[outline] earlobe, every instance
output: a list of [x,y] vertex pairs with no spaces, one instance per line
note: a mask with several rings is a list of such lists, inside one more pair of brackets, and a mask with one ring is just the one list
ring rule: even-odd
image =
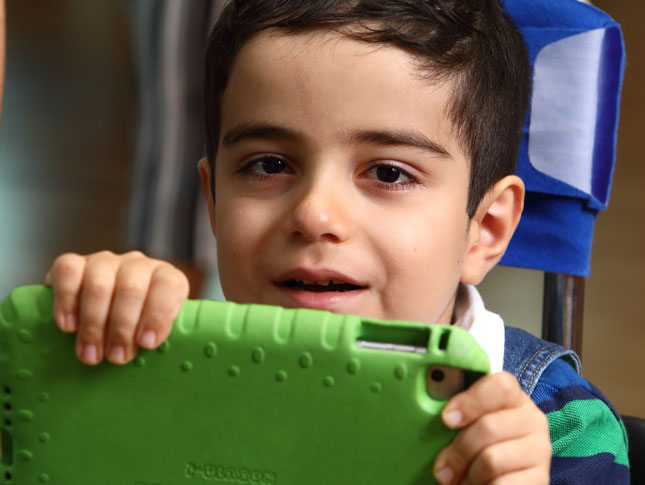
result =
[[198,161],[198,169],[200,177],[202,190],[203,195],[207,202],[210,222],[213,234],[216,235],[215,212],[215,203],[212,194],[214,193],[211,189],[211,169],[207,158],[204,157]]
[[523,208],[525,188],[521,179],[515,175],[511,175],[504,178],[495,184],[481,201],[476,213],[471,221],[469,232],[469,247],[462,270],[461,283],[477,285],[483,279],[487,272],[495,266],[502,257],[508,245],[519,222]]

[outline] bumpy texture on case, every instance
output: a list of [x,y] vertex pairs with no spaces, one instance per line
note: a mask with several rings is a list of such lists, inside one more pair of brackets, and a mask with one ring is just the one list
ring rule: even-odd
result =
[[[453,433],[442,425],[438,414],[446,401],[430,398],[425,388],[428,368],[438,365],[464,369],[467,382],[488,372],[488,359],[469,334],[458,328],[402,322],[384,322],[320,311],[205,301],[186,301],[168,340],[156,351],[142,351],[130,365],[87,367],[76,360],[73,336],[60,332],[52,321],[52,291],[39,285],[15,289],[0,305],[0,410],[3,452],[0,467],[0,483],[26,484],[165,485],[212,483],[247,484],[431,484],[433,457],[452,439]],[[357,347],[357,340],[428,348],[425,354]]]

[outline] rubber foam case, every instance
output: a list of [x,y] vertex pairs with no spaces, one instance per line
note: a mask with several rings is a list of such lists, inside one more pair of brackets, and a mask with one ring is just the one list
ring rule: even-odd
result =
[[75,358],[74,337],[59,331],[52,318],[53,295],[50,289],[42,286],[19,287],[0,303],[0,384],[2,456],[0,463],[0,483],[24,484],[165,485],[212,483],[255,484],[433,484],[432,463],[437,453],[450,442],[455,433],[441,424],[440,413],[449,396],[431,398],[432,378],[440,379],[459,368],[466,385],[490,370],[486,355],[467,332],[455,327],[403,322],[387,322],[314,310],[193,300],[186,301],[168,339],[155,351],[140,351],[130,364],[85,366]]

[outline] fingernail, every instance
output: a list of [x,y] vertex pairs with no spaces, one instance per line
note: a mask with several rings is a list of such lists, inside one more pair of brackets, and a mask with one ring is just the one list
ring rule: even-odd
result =
[[123,346],[115,346],[111,348],[110,353],[110,359],[113,361],[122,362],[124,359],[125,354],[125,350]]
[[65,314],[61,311],[56,311],[55,314],[54,318],[56,323],[59,327],[60,328],[64,330],[66,329],[66,319]]
[[76,319],[74,315],[73,314],[69,314],[65,316],[64,327],[67,331],[72,332],[76,330]]
[[453,472],[450,468],[446,467],[442,469],[436,474],[436,479],[438,480],[441,485],[446,485],[450,483],[454,477],[454,473]]
[[149,330],[145,332],[144,332],[140,338],[139,342],[141,346],[148,348],[150,348],[154,346],[156,342],[156,336],[155,332]]
[[97,350],[95,346],[93,345],[85,345],[82,351],[82,360],[87,363],[96,363],[97,359]]
[[451,427],[455,427],[459,425],[462,421],[462,413],[459,411],[450,411],[444,415],[444,421],[447,426]]

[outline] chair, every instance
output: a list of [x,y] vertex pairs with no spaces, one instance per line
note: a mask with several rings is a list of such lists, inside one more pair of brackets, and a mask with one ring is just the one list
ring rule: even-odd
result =
[[[507,0],[504,6],[525,36],[534,73],[532,99],[524,129],[517,171],[526,184],[527,192],[523,217],[501,264],[545,271],[543,302],[543,338],[581,353],[584,291],[584,278],[589,276],[594,223],[598,212],[607,208],[614,163],[617,132],[618,106],[624,68],[624,47],[620,27],[609,16],[590,5],[573,0],[542,0],[538,2]],[[645,419],[623,415],[623,421],[628,434],[632,483],[645,483]]]
[[[208,250],[199,251],[203,240],[212,241],[209,229],[196,223],[205,209],[200,192],[196,164],[203,154],[202,101],[202,69],[203,47],[211,27],[225,2],[220,0],[195,0],[188,2],[161,0],[153,2],[134,0],[130,2],[132,37],[139,96],[138,128],[128,226],[128,245],[144,251],[149,254],[174,261],[199,261],[206,264]],[[206,230],[206,237],[199,237],[201,230]]]
[[524,129],[517,170],[527,187],[525,210],[517,231],[501,264],[542,270],[546,272],[545,281],[543,323],[543,338],[581,352],[582,322],[582,307],[585,277],[589,276],[591,247],[595,219],[599,211],[607,208],[614,162],[618,115],[618,104],[624,65],[624,48],[620,28],[609,16],[590,5],[574,0],[543,0],[536,2],[521,0],[507,0],[504,5],[526,38],[531,63],[534,69],[533,95]]
[[645,419],[631,416],[621,416],[627,432],[629,443],[630,466],[631,484],[640,484],[645,483],[645,468],[643,464],[645,456]]
[[196,164],[203,154],[202,102],[202,52],[208,34],[224,4],[225,0],[196,0],[188,2],[133,0],[129,3],[134,56],[139,96],[138,123],[127,234],[127,245],[153,256],[171,261],[185,272],[191,282],[191,298],[203,296],[202,287],[209,286],[214,287],[205,293],[210,297],[223,300],[216,269],[214,243],[208,224],[196,221],[207,221],[207,207],[200,193]]

